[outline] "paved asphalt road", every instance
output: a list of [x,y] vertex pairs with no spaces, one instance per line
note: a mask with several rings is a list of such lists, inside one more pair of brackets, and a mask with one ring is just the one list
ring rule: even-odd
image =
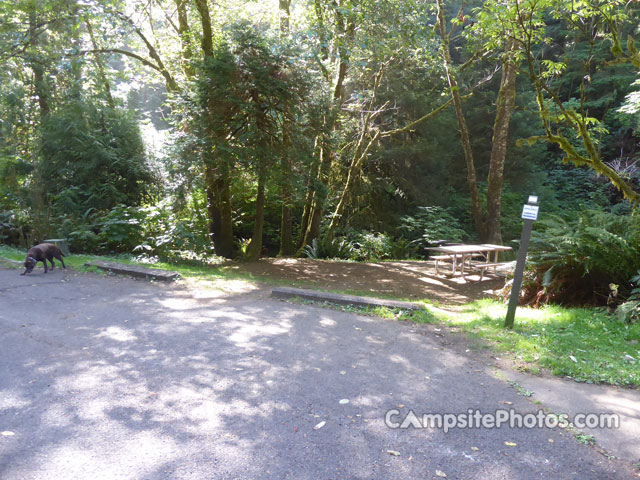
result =
[[631,470],[623,463],[610,460],[561,429],[455,429],[446,433],[437,429],[390,429],[384,425],[385,411],[396,408],[404,413],[463,413],[470,409],[492,412],[499,408],[513,408],[519,413],[536,412],[536,405],[490,374],[488,367],[463,348],[449,348],[433,328],[275,301],[264,291],[217,298],[176,286],[165,286],[127,279],[56,271],[44,275],[41,268],[28,277],[0,266],[0,478],[4,480],[33,479],[425,479],[436,478],[461,479],[598,479],[631,478]]

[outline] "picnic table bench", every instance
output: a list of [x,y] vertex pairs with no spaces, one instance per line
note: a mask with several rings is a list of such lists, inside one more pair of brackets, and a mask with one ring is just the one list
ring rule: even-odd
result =
[[[459,268],[462,278],[466,280],[465,275],[465,269],[472,269],[480,271],[480,280],[482,280],[487,269],[493,268],[494,275],[498,267],[504,266],[507,264],[498,261],[498,253],[511,250],[511,247],[491,244],[485,244],[473,245],[462,244],[458,245],[443,245],[435,247],[429,247],[426,249],[440,254],[433,257],[435,265],[436,274],[439,274],[439,263],[442,261],[452,261],[452,267],[451,274],[454,275]],[[481,262],[472,262],[473,258],[481,258]],[[492,252],[494,257],[492,262]]]

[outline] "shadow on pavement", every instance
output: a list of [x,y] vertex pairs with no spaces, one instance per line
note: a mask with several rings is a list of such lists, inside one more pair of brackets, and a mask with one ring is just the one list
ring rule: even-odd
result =
[[446,473],[448,478],[625,478],[621,465],[594,453],[593,449],[578,444],[567,432],[538,429],[455,429],[446,434],[436,429],[390,429],[383,423],[385,412],[394,408],[403,413],[463,413],[472,408],[491,413],[509,402],[520,412],[535,412],[535,406],[497,379],[469,352],[449,351],[428,327],[273,301],[263,292],[215,298],[180,286],[163,286],[122,278],[56,273],[32,277],[19,288],[16,271],[0,269],[0,334],[3,340],[0,362],[0,479],[78,478],[177,479],[185,478],[380,479],[436,478],[436,469]]

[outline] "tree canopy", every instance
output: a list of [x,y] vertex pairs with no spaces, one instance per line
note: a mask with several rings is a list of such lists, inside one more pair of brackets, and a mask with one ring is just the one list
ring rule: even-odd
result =
[[[313,241],[336,245],[342,241],[364,242],[363,234],[384,235],[396,246],[396,255],[417,255],[445,219],[455,218],[455,236],[497,243],[511,241],[519,235],[519,209],[526,194],[538,193],[545,212],[569,216],[587,207],[628,215],[640,199],[638,176],[638,76],[640,57],[635,44],[639,12],[636,3],[606,0],[407,1],[391,0],[285,0],[261,2],[190,0],[121,1],[63,0],[21,0],[0,4],[0,143],[0,236],[24,244],[53,234],[70,237],[79,249],[131,249],[137,246],[155,254],[185,256],[185,249],[227,257],[301,254]],[[129,242],[107,240],[118,214],[125,226],[135,217],[141,233]]]

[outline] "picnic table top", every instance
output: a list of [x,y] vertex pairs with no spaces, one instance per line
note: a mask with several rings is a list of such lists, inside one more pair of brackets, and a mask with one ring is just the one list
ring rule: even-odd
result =
[[430,250],[444,253],[455,254],[467,254],[481,252],[495,252],[512,250],[512,247],[492,244],[462,244],[458,245],[454,245],[434,247],[427,247],[427,250]]

